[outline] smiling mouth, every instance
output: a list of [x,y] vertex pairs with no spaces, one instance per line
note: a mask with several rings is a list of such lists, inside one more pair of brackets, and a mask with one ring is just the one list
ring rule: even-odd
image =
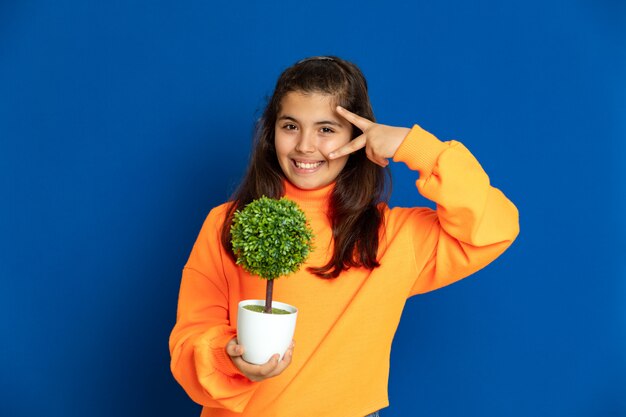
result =
[[305,162],[294,160],[293,161],[293,162],[296,167],[296,168],[308,170],[316,169],[317,168],[323,164],[323,161],[313,162]]

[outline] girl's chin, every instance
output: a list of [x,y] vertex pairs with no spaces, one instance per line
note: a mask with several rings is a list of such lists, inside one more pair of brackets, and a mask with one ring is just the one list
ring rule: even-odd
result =
[[304,181],[300,179],[296,178],[290,178],[289,180],[291,184],[298,188],[302,190],[312,191],[317,190],[324,188],[330,184],[331,184],[331,181]]

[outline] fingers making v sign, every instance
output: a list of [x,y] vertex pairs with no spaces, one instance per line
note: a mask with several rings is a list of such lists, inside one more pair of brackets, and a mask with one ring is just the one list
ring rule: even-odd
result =
[[362,131],[363,133],[345,145],[335,150],[329,154],[330,159],[335,159],[347,155],[364,148],[367,156],[371,161],[383,167],[387,166],[389,162],[387,158],[392,158],[410,129],[406,128],[390,126],[376,123],[349,111],[341,106],[337,106],[336,110],[338,114]]

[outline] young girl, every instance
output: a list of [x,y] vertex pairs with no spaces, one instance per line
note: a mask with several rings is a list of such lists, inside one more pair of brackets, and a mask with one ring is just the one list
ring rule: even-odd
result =
[[[477,161],[459,141],[442,142],[415,124],[412,129],[375,124],[364,77],[356,65],[335,57],[314,57],[300,61],[283,72],[260,121],[248,171],[231,201],[210,211],[183,271],[176,324],[170,337],[171,372],[193,400],[204,406],[202,416],[357,417],[372,415],[388,405],[387,390],[391,343],[407,298],[448,285],[486,266],[508,247],[518,234],[518,215],[515,207],[491,182]],[[229,233],[234,211],[263,195],[275,198],[285,196],[295,201],[305,212],[315,235],[314,250],[299,272],[275,284],[273,298],[299,307],[294,343],[280,360],[278,353],[263,365],[253,365],[242,360],[243,348],[236,343],[237,303],[244,299],[264,298],[265,282],[248,274],[235,264]],[[389,208],[386,203],[388,189],[386,167],[390,158],[419,172],[417,191],[437,204],[437,211],[426,208]]]

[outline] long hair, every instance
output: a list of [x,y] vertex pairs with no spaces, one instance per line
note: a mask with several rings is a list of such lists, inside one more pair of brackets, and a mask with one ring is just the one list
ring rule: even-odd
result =
[[[235,211],[242,208],[255,199],[264,196],[277,199],[284,194],[283,183],[286,179],[277,159],[275,144],[275,124],[282,100],[288,92],[319,93],[333,96],[337,104],[369,120],[375,121],[368,94],[366,80],[356,65],[336,57],[329,56],[307,58],[286,69],[279,77],[274,91],[256,127],[253,148],[247,172],[233,196],[221,232],[221,243],[231,257],[235,259],[230,240],[230,229]],[[333,256],[326,265],[308,268],[309,271],[322,278],[335,278],[344,270],[354,267],[373,269],[379,266],[377,255],[379,243],[379,229],[383,227],[383,216],[380,203],[387,201],[390,190],[390,171],[371,162],[365,154],[365,148],[351,154],[345,166],[338,176],[330,198],[328,216],[331,224],[334,243]],[[358,128],[353,127],[352,140],[362,133]]]

